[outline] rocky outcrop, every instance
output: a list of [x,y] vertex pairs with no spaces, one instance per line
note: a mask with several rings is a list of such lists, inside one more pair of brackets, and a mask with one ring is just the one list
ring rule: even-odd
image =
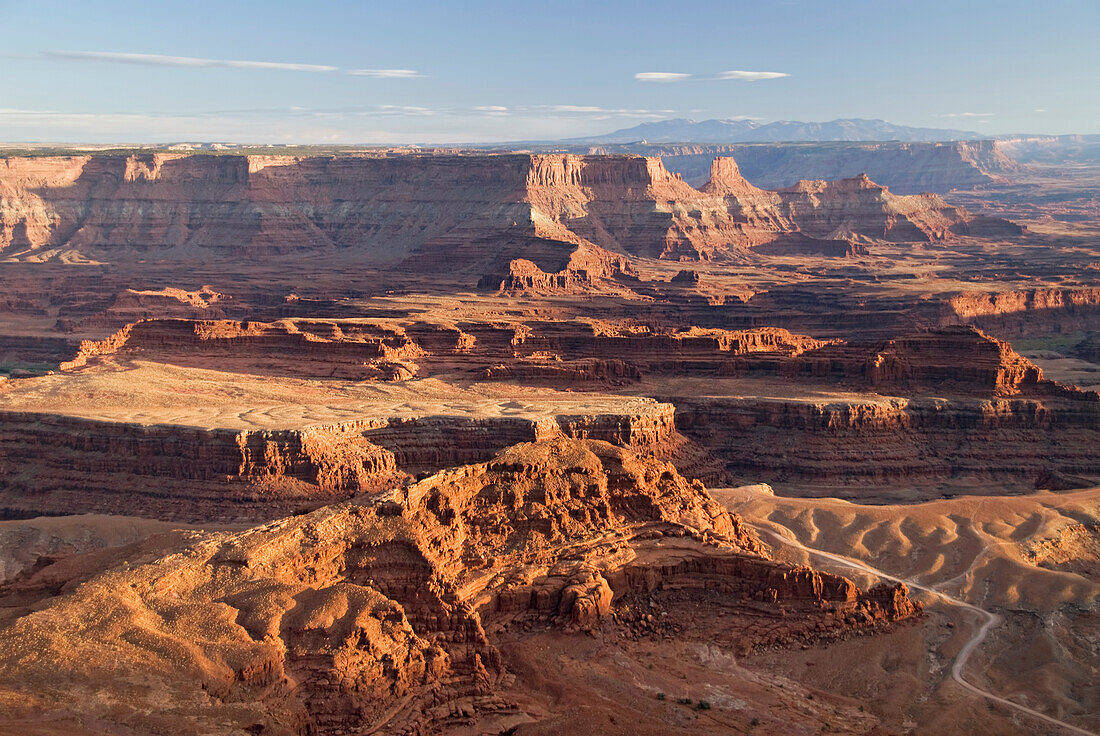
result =
[[228,317],[224,308],[232,297],[217,292],[211,286],[203,286],[192,291],[175,287],[166,287],[159,289],[126,289],[116,296],[113,304],[95,315],[77,320],[62,318],[58,320],[58,329],[70,332],[101,328],[117,330],[131,323],[149,319],[223,319]]
[[1085,485],[1100,480],[1100,466],[1093,448],[1100,442],[1100,398],[1093,392],[1072,392],[1060,399],[991,398],[983,399],[914,397],[862,402],[858,400],[811,401],[739,397],[667,395],[661,397],[677,404],[677,429],[721,459],[736,482],[766,482],[795,495],[838,495],[855,499],[913,501],[950,493],[1029,491],[1037,487],[1050,487],[1051,477],[1079,477]]
[[935,391],[943,395],[960,394],[970,396],[1010,396],[1022,394],[1035,396],[1062,397],[1071,391],[1043,378],[1042,370],[1015,352],[1008,343],[990,337],[970,325],[958,325],[914,333],[872,344],[835,343],[804,354],[780,368],[780,373],[835,379],[870,387],[895,391]]
[[5,516],[98,512],[193,520],[205,518],[271,518],[304,506],[311,507],[343,498],[360,491],[385,487],[405,478],[393,453],[364,437],[365,426],[350,424],[293,430],[236,432],[163,425],[146,426],[37,413],[4,412],[0,440],[0,508]]
[[1048,394],[1053,384],[1042,381],[1041,371],[1001,342],[968,325],[954,325],[875,342],[822,341],[780,329],[726,330],[695,327],[685,330],[656,330],[640,325],[568,321],[465,325],[461,328],[415,322],[403,327],[385,327],[368,321],[287,320],[271,323],[218,320],[147,320],[129,325],[103,341],[84,341],[73,359],[60,364],[68,372],[109,359],[137,359],[271,375],[326,377],[392,381],[439,373],[464,372],[493,379],[625,384],[653,374],[768,375],[798,379],[833,380],[905,391],[931,387],[947,391],[974,391],[990,395],[1012,395],[1032,389]]
[[762,353],[791,356],[823,346],[824,342],[776,328],[734,331],[717,329],[655,330],[642,326],[624,326],[603,322],[547,321],[467,325],[463,328],[418,322],[402,327],[388,327],[362,320],[282,320],[272,323],[219,320],[143,320],[127,326],[102,341],[84,341],[73,358],[60,364],[63,370],[77,370],[105,359],[133,358],[185,365],[276,375],[352,378],[359,380],[403,380],[427,373],[461,371],[494,378],[521,377],[622,381],[640,378],[643,373],[678,371],[717,371],[735,356]]
[[208,365],[215,361],[222,369],[233,368],[246,372],[253,370],[271,374],[321,376],[382,380],[404,380],[415,376],[418,370],[415,360],[423,354],[419,347],[400,330],[387,330],[367,324],[283,320],[275,324],[221,320],[156,319],[129,324],[103,341],[83,341],[74,359],[61,363],[61,370],[75,370],[102,356],[140,356],[149,359],[195,365]]
[[766,396],[752,396],[752,386],[733,384],[726,395],[719,383],[695,393],[661,392],[659,398],[676,406],[677,429],[723,462],[736,481],[777,483],[792,493],[838,493],[856,498],[882,498],[889,483],[919,489],[920,498],[952,489],[956,483],[975,493],[982,484],[966,484],[965,478],[1021,490],[1048,486],[1057,478],[1079,478],[1078,486],[1100,479],[1100,466],[1092,449],[1100,440],[1100,396],[1045,379],[1041,370],[1006,344],[965,325],[912,334],[870,345],[835,343],[791,357],[746,355],[726,365],[726,371],[736,376],[776,378],[816,393],[834,393],[840,387],[858,390],[862,397],[828,399],[777,398],[771,385]]
[[[146,733],[169,733],[183,720],[197,728],[283,734],[336,734],[352,729],[408,733],[430,732],[461,706],[471,720],[524,707],[496,694],[507,677],[507,654],[493,644],[499,632],[517,623],[534,621],[571,630],[616,625],[615,600],[645,595],[677,615],[677,596],[696,588],[746,647],[790,643],[908,618],[919,610],[900,585],[862,592],[844,578],[769,560],[743,523],[665,463],[640,459],[607,443],[560,441],[514,446],[486,463],[442,473],[385,497],[336,505],[241,532],[197,534],[184,546],[125,562],[108,556],[106,571],[82,571],[78,565],[46,566],[0,588],[5,605],[34,605],[1,627],[0,692],[20,713],[47,710]],[[70,581],[60,596],[54,586],[67,574]],[[98,697],[73,697],[93,687]],[[152,704],[172,702],[170,712]]]
[[633,275],[632,269],[624,258],[582,243],[570,256],[568,261],[560,270],[549,273],[543,270],[533,261],[526,258],[513,259],[507,263],[507,270],[504,274],[493,270],[480,278],[478,282],[478,288],[503,293],[534,292],[544,294],[582,294],[592,292],[607,291],[608,282]]

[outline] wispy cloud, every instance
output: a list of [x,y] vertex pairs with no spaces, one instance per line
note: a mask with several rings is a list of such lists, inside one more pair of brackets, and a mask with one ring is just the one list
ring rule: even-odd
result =
[[426,76],[414,70],[400,69],[353,69],[346,73],[353,76],[361,76],[377,78],[418,78]]
[[1035,107],[1034,112],[1039,113],[1043,113],[1047,112],[1047,110],[1043,108],[1036,108]]
[[384,104],[376,106],[376,109],[383,114],[387,114],[425,116],[429,116],[437,114],[436,110],[426,107],[421,106],[399,105]]
[[782,78],[791,76],[789,74],[780,72],[749,71],[737,70],[732,70],[719,73],[717,78],[723,80],[757,81]]
[[678,82],[688,79],[693,75],[686,73],[664,72],[643,72],[634,74],[634,78],[639,81],[665,83]]
[[53,51],[48,51],[44,54],[51,57],[78,60],[143,65],[194,68],[225,68],[314,72],[330,72],[337,71],[338,67],[327,65],[258,61],[215,59],[192,57],[113,52]]
[[[339,67],[330,65],[261,61],[220,59],[152,54],[115,52],[64,51],[47,51],[43,54],[48,57],[71,60],[182,68],[222,68],[256,70],[270,70],[324,73],[341,71]],[[344,71],[347,75],[388,79],[404,79],[425,77],[423,73],[415,70],[395,69],[352,69]]]
[[679,82],[691,79],[695,81],[720,80],[735,80],[752,82],[757,81],[789,77],[789,74],[781,72],[732,70],[719,73],[711,77],[697,77],[689,73],[665,72],[647,72],[637,73],[633,76],[637,81],[664,83]]
[[951,113],[933,114],[932,117],[949,118],[982,118],[994,116],[991,113],[959,112],[961,113]]
[[515,109],[522,112],[557,115],[572,117],[584,117],[596,120],[604,120],[615,118],[661,119],[677,112],[671,109],[606,108],[598,106],[559,104],[555,105],[537,105],[520,107]]
[[507,106],[495,105],[486,105],[482,106],[475,106],[471,109],[476,114],[493,117],[509,117],[513,114],[511,109]]

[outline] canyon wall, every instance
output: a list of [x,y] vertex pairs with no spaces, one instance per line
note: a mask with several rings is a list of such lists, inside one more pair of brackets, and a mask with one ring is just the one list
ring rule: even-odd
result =
[[[120,262],[135,258],[190,260],[200,256],[249,259],[320,253],[378,267],[407,263],[429,273],[469,272],[495,278],[564,274],[580,281],[610,277],[622,271],[624,255],[692,260],[735,257],[740,251],[804,229],[810,235],[820,230],[821,217],[746,182],[728,158],[713,163],[709,185],[696,190],[654,157],[529,154],[362,157],[216,156],[160,154],[11,158],[0,160],[0,256],[8,260],[57,260]],[[934,209],[936,222],[966,220],[965,212],[934,200],[921,201],[919,205],[872,207],[853,214],[872,218],[861,229],[889,236],[882,219],[913,220],[918,230],[929,232],[913,209]],[[832,190],[822,190],[812,209],[832,195]]]
[[1037,488],[1061,489],[1091,485],[1100,475],[1100,459],[1094,449],[1100,445],[1100,400],[1095,393],[1080,392],[1073,400],[900,398],[867,402],[837,400],[831,402],[789,401],[754,398],[665,395],[660,398],[677,404],[677,426],[680,431],[723,460],[735,483],[768,482],[794,495],[833,495],[856,499],[911,501],[953,489],[967,493],[1021,491]]

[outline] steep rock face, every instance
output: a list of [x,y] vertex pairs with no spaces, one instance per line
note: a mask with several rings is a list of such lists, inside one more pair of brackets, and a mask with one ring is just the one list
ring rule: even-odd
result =
[[137,253],[185,261],[200,253],[222,258],[252,258],[308,253],[339,253],[342,258],[377,266],[391,266],[412,258],[420,271],[480,273],[502,259],[526,257],[550,274],[564,269],[580,240],[576,236],[543,238],[525,196],[532,156],[447,156],[351,157],[201,156],[153,154],[136,156],[6,159],[0,173],[0,256],[21,260],[76,259],[88,257],[115,262]]
[[749,227],[730,216],[723,200],[709,192],[696,190],[665,169],[659,159],[630,156],[546,156],[538,157],[529,188],[528,199],[539,213],[605,249],[648,257],[694,260],[712,258],[723,251],[751,245],[756,238]]
[[[39,230],[31,242],[32,249],[67,248],[158,250],[182,246],[199,247],[241,255],[284,252],[323,247],[369,246],[376,260],[399,258],[412,242],[406,224],[399,221],[395,207],[419,206],[426,211],[423,224],[431,229],[416,236],[421,243],[456,226],[459,221],[484,216],[484,200],[515,200],[522,180],[522,158],[501,159],[492,167],[478,166],[477,162],[443,157],[419,159],[414,167],[401,160],[177,155],[157,154],[146,156],[91,156],[78,159],[8,159],[6,184],[14,197],[24,194],[31,205],[38,205],[37,216],[54,225],[48,232]],[[522,207],[516,206],[514,216],[522,217]]]
[[[664,463],[640,460],[606,443],[561,440],[513,447],[486,463],[439,474],[386,498],[336,505],[238,533],[199,534],[186,546],[90,574],[75,565],[49,566],[9,582],[0,592],[7,605],[31,606],[2,627],[5,648],[0,656],[0,691],[16,709],[4,718],[31,717],[44,709],[146,733],[177,733],[180,722],[230,733],[335,734],[351,729],[415,734],[438,729],[463,698],[472,719],[522,712],[520,705],[492,696],[506,674],[506,657],[493,644],[495,632],[514,622],[535,619],[574,630],[595,627],[608,617],[616,598],[705,587],[721,598],[723,611],[744,611],[737,624],[748,646],[821,635],[909,617],[918,611],[902,586],[884,586],[865,593],[843,578],[768,560],[739,520]],[[67,572],[69,585],[60,596],[50,597]],[[768,622],[771,634],[760,634],[759,622]]]
[[881,385],[938,388],[957,386],[991,392],[995,396],[1014,395],[1043,388],[1061,394],[1049,381],[1044,384],[1042,370],[1015,352],[1007,343],[987,337],[973,327],[963,326],[924,333],[889,341],[873,356],[868,377],[871,385]]
[[639,157],[580,157],[513,155],[480,156],[320,157],[194,156],[155,154],[147,156],[101,156],[5,160],[0,208],[0,253],[14,258],[47,258],[63,251],[85,251],[102,255],[121,248],[141,251],[203,248],[225,255],[278,254],[321,249],[354,249],[356,255],[374,263],[394,263],[422,250],[418,263],[443,268],[468,267],[469,249],[454,246],[493,239],[497,246],[490,262],[499,259],[499,244],[514,240],[513,257],[529,257],[531,237],[559,243],[537,267],[556,273],[581,238],[623,253],[652,248],[650,240],[674,246],[703,236],[685,233],[695,222],[681,212],[688,206],[670,204],[699,194],[663,169],[659,160]]
[[949,206],[937,195],[929,194],[900,196],[892,194],[888,189],[873,182],[864,173],[857,177],[833,182],[817,181],[802,181],[779,192],[792,220],[798,223],[803,232],[816,237],[831,238],[853,235],[903,242],[932,242],[945,240],[954,235],[1020,235],[1024,229],[1008,221],[972,215],[963,209]]
[[735,160],[729,157],[718,157],[713,160],[708,180],[701,191],[722,197],[726,202],[729,213],[735,221],[756,232],[756,237],[763,241],[772,239],[777,234],[790,232],[799,228],[785,215],[781,199],[776,193],[757,188],[749,183],[742,175]]
[[963,321],[1002,337],[1041,336],[1087,330],[1093,327],[1100,318],[1100,287],[1054,288],[1004,291],[995,293],[981,292],[966,292],[950,298],[936,316],[943,325]]
[[101,512],[196,520],[203,518],[268,518],[300,508],[338,500],[363,490],[381,488],[405,478],[393,453],[363,436],[371,423],[321,426],[300,430],[234,432],[163,425],[146,426],[23,412],[4,412],[0,440],[0,506],[6,516],[84,512]]

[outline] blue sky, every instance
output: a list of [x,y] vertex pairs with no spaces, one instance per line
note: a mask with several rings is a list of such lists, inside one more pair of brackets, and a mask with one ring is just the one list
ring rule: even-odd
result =
[[467,142],[581,136],[671,117],[829,120],[841,117],[880,118],[907,125],[959,128],[987,133],[1100,133],[1100,2],[1093,0],[907,2],[848,0],[805,0],[741,2],[458,1],[452,2],[232,2],[0,0],[0,24],[6,29],[0,55],[0,141],[142,142],[188,140],[227,140],[257,142]]

